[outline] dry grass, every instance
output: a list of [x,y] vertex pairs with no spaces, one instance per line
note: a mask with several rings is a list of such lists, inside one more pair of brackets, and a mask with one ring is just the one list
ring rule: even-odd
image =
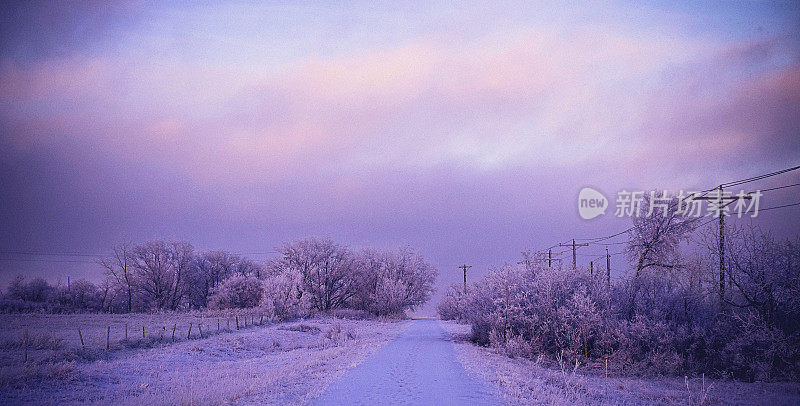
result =
[[733,381],[711,380],[701,377],[667,377],[645,378],[617,376],[607,376],[604,368],[587,370],[574,360],[562,359],[554,365],[543,365],[540,359],[511,358],[494,349],[475,346],[467,341],[470,327],[452,322],[442,322],[443,326],[451,332],[459,360],[470,373],[492,382],[497,386],[509,405],[547,404],[554,405],[653,405],[748,404],[793,405],[800,404],[800,383],[746,383]]
[[[93,360],[90,354],[83,354],[85,359],[4,364],[0,373],[0,404],[33,403],[212,404],[235,403],[303,404],[321,393],[328,384],[339,377],[346,369],[359,363],[370,353],[394,337],[401,323],[345,320],[326,318],[274,325],[220,334],[205,338],[146,348],[120,348],[114,351],[96,350],[105,356]],[[68,347],[63,352],[82,350]]]

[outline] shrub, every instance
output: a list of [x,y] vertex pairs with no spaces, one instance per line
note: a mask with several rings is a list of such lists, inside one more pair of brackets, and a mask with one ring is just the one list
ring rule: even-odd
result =
[[437,308],[438,313],[443,320],[467,320],[466,308],[467,306],[466,296],[463,291],[460,285],[456,284],[450,287],[445,293]]
[[303,294],[301,287],[301,281],[302,275],[295,272],[287,272],[268,277],[263,281],[264,293],[261,303],[262,309],[268,314],[272,315],[275,319],[284,320],[308,315],[310,311],[311,307],[308,296]]
[[241,308],[249,308],[257,306],[261,302],[264,292],[264,288],[261,281],[254,277],[250,276],[243,276],[239,275],[230,278],[221,284],[218,288],[214,289],[209,299],[209,307],[216,309]]
[[775,244],[761,239],[757,248],[748,248],[734,254],[745,256],[732,266],[731,286],[726,296],[727,308],[720,313],[716,290],[716,273],[709,272],[703,282],[703,262],[692,263],[697,268],[663,269],[652,267],[637,275],[632,274],[612,286],[589,274],[588,269],[569,270],[532,266],[504,266],[493,269],[480,280],[469,286],[465,295],[460,286],[451,286],[437,308],[442,319],[466,320],[472,327],[471,341],[479,345],[491,345],[511,357],[546,355],[555,358],[577,359],[583,365],[608,359],[630,374],[705,374],[748,380],[800,380],[800,324],[790,316],[800,314],[794,294],[797,290],[796,251],[800,244]]

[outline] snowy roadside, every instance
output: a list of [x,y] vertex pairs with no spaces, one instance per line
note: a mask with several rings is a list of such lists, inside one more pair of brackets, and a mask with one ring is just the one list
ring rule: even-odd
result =
[[651,404],[655,405],[690,404],[746,404],[793,405],[800,404],[800,383],[750,383],[705,379],[705,390],[703,390],[703,380],[699,378],[690,378],[687,383],[683,378],[666,377],[648,378],[604,376],[602,372],[574,370],[574,365],[565,365],[563,370],[559,367],[545,367],[535,360],[507,357],[492,350],[471,344],[467,339],[471,327],[450,321],[440,323],[451,334],[457,358],[468,372],[493,383],[509,405],[537,404],[566,405]]
[[[161,347],[116,351],[109,358],[92,361],[66,361],[51,365],[58,370],[39,373],[2,366],[4,374],[20,373],[32,378],[7,384],[0,388],[0,404],[34,403],[171,404],[305,404],[317,396],[348,369],[360,363],[370,354],[395,337],[405,323],[324,318],[278,324],[217,335]],[[24,368],[42,368],[42,365],[30,365]]]

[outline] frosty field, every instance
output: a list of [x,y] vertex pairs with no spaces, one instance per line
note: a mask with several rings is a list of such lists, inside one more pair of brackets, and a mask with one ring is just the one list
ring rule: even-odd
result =
[[[787,405],[800,403],[800,383],[747,383],[699,378],[628,377],[598,369],[555,364],[544,361],[507,357],[494,349],[478,347],[466,341],[470,326],[431,319],[397,321],[353,320],[328,317],[281,323],[245,324],[240,314],[240,330],[227,329],[227,315],[9,315],[3,316],[2,367],[0,374],[0,404],[472,404],[670,404],[758,404]],[[173,344],[169,336],[161,340],[159,329],[170,323],[186,326]],[[29,331],[29,361],[25,364],[19,338]],[[209,326],[201,339],[198,332],[187,340],[188,324]],[[109,351],[105,349],[109,324],[116,335]],[[78,325],[85,334],[85,350],[76,336]],[[131,337],[145,325],[147,339]],[[129,341],[119,336],[129,324]],[[220,320],[220,332],[216,333],[216,320]]]
[[669,377],[654,377],[646,378],[618,376],[612,372],[606,378],[603,366],[588,369],[580,365],[576,371],[573,364],[566,361],[563,369],[557,364],[520,358],[510,358],[490,348],[484,348],[473,345],[466,340],[470,326],[449,322],[440,323],[451,335],[457,357],[461,363],[472,375],[493,383],[502,395],[504,403],[511,405],[545,404],[552,405],[771,405],[800,405],[800,383],[751,383],[705,379],[705,384],[702,377],[679,378]]
[[[0,404],[32,403],[161,404],[303,404],[317,395],[346,369],[359,362],[368,354],[393,337],[402,322],[357,321],[327,318],[251,327],[236,331],[216,333],[216,318],[156,315],[117,316],[95,315],[4,316],[4,322],[14,329],[3,328],[4,340],[0,378]],[[186,323],[180,339],[175,342],[149,337],[140,348],[118,344],[109,351],[105,350],[107,325],[124,326],[126,320],[131,327],[143,323],[156,331],[166,323]],[[41,349],[31,349],[31,359],[26,365],[20,357],[22,349],[12,341],[20,337],[25,326],[29,327],[32,340]],[[214,335],[186,340],[189,321],[214,324]],[[80,350],[80,340],[66,338],[62,343],[52,337],[74,335],[79,324],[86,332],[87,350]],[[35,330],[32,326],[46,324],[55,328]]]
[[[87,350],[105,350],[108,341],[113,350],[122,347],[127,331],[128,345],[141,345],[144,330],[145,342],[156,341],[172,342],[173,327],[175,331],[175,341],[185,340],[189,332],[189,326],[192,325],[192,338],[199,337],[201,329],[204,336],[217,333],[218,325],[221,332],[236,330],[236,318],[239,318],[240,328],[270,321],[261,319],[261,315],[255,312],[220,312],[213,313],[207,312],[151,314],[24,314],[0,314],[0,322],[3,326],[0,336],[0,342],[5,350],[2,356],[11,355],[8,350],[15,346],[23,346],[26,329],[31,344],[50,343],[50,348],[56,347],[65,350],[81,348],[81,334]],[[35,355],[37,348],[33,348],[31,352]]]

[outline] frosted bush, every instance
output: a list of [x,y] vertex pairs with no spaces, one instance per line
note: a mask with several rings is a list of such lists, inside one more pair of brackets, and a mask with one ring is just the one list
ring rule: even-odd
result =
[[[713,261],[689,260],[679,266],[650,266],[640,268],[610,286],[587,269],[550,268],[524,261],[525,266],[506,265],[493,269],[478,281],[468,286],[466,295],[460,285],[453,285],[437,308],[442,318],[466,321],[472,326],[471,340],[477,344],[496,347],[510,356],[535,356],[541,354],[576,359],[585,364],[590,360],[601,362],[607,359],[618,369],[637,374],[707,374],[749,380],[800,380],[800,293],[800,242],[778,243],[763,235],[733,230],[730,244],[740,249],[733,249],[724,310],[720,311],[717,292],[718,274]],[[679,256],[677,251],[670,251],[673,259]]]
[[214,289],[209,299],[209,306],[214,309],[243,308],[249,308],[257,306],[261,301],[264,293],[264,289],[260,280],[251,276],[234,276],[222,283],[218,288]]
[[456,284],[449,287],[437,307],[438,313],[443,320],[467,320],[467,297],[463,292],[461,285]]
[[261,303],[262,309],[268,314],[279,320],[284,320],[307,315],[309,314],[311,306],[307,295],[303,295],[301,284],[302,275],[296,272],[286,272],[277,274],[266,278],[263,283],[264,293]]

